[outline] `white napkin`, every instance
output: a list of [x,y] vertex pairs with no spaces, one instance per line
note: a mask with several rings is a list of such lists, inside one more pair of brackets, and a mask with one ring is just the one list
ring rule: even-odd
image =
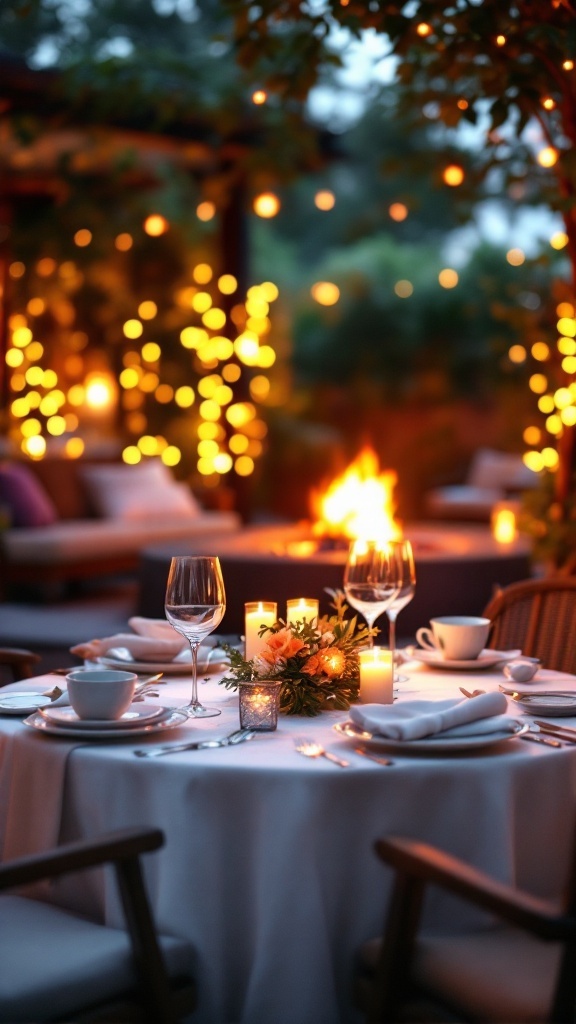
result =
[[92,659],[104,655],[113,648],[126,648],[134,660],[139,661],[161,662],[172,661],[188,644],[185,638],[177,634],[172,629],[172,637],[164,639],[141,636],[130,633],[119,633],[112,636],[93,640],[70,647],[70,652],[85,659]]
[[440,733],[447,738],[452,737],[480,735],[498,730],[513,732],[517,726],[518,719],[504,714],[508,704],[505,695],[499,692],[491,692],[469,699],[459,700],[454,698],[436,701],[422,700],[405,701],[392,705],[371,704],[351,707],[350,716],[353,722],[374,734],[397,740],[415,740]]
[[166,619],[155,619],[138,616],[133,616],[127,620],[130,627],[137,635],[159,639],[167,639],[169,640],[174,638],[174,629]]

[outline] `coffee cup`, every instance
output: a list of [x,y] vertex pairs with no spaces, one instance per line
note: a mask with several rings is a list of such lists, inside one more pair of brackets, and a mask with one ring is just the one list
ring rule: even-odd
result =
[[431,628],[422,627],[416,631],[416,639],[422,648],[439,653],[444,659],[453,660],[475,660],[486,645],[491,623],[489,619],[483,617],[467,616],[444,616],[431,619],[430,624]]
[[137,680],[136,674],[127,671],[78,669],[67,674],[66,679],[69,702],[80,719],[107,720],[118,720],[129,707],[133,699]]

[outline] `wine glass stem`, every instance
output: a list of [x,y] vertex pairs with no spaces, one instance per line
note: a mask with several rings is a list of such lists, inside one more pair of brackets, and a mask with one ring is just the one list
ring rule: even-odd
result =
[[392,654],[392,665],[394,666],[395,662],[396,644],[396,612],[389,610],[387,614],[389,619],[389,648]]
[[193,708],[199,706],[197,687],[197,656],[199,643],[189,639],[190,649],[191,649],[192,667],[192,691],[190,704],[188,706]]

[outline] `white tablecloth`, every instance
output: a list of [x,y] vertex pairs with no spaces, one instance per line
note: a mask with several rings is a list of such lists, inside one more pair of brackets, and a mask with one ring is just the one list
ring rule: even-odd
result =
[[[143,745],[140,739],[102,743],[40,736],[13,717],[0,717],[1,831],[5,856],[134,824],[159,826],[166,835],[166,848],[146,859],[147,881],[159,929],[187,938],[193,945],[201,1001],[193,1021],[202,1024],[349,1024],[358,1019],[351,1003],[353,953],[363,941],[381,931],[390,877],[373,852],[374,840],[388,833],[404,834],[432,842],[501,878],[544,896],[559,895],[566,874],[576,795],[576,746],[556,750],[513,739],[482,752],[437,757],[393,755],[394,766],[384,768],[360,757],[331,727],[347,715],[333,712],[316,719],[281,718],[278,730],[235,748],[181,753],[154,760],[136,759],[132,750]],[[401,685],[399,698],[459,696],[458,686],[494,688],[504,679],[498,670],[464,675],[412,665],[402,667],[409,680]],[[225,734],[238,725],[237,697],[212,681],[199,687],[203,703],[219,704],[221,717],[193,721],[163,738],[161,742]],[[108,920],[119,916],[110,880],[99,876],[90,882],[68,881],[58,896],[87,911],[105,907]],[[425,909],[428,927],[463,926],[476,918],[455,902],[433,895]],[[344,770],[322,759],[308,760],[294,752],[293,738],[304,732],[353,762]],[[189,680],[179,679],[162,688],[160,702],[177,705],[189,699]],[[52,676],[37,680],[41,690],[59,680]]]

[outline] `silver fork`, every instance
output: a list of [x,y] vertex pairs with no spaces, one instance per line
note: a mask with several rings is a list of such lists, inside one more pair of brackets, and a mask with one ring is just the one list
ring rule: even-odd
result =
[[230,745],[236,745],[253,738],[255,734],[254,730],[242,729],[238,729],[227,736],[219,739],[203,740],[173,745],[165,745],[160,747],[139,749],[134,751],[135,756],[143,758],[154,758],[177,752],[193,750],[209,749],[223,747]]
[[301,737],[296,737],[294,741],[295,748],[297,752],[305,756],[314,758],[322,756],[341,767],[349,767],[350,762],[340,758],[329,751],[325,750],[320,744],[313,740]]

